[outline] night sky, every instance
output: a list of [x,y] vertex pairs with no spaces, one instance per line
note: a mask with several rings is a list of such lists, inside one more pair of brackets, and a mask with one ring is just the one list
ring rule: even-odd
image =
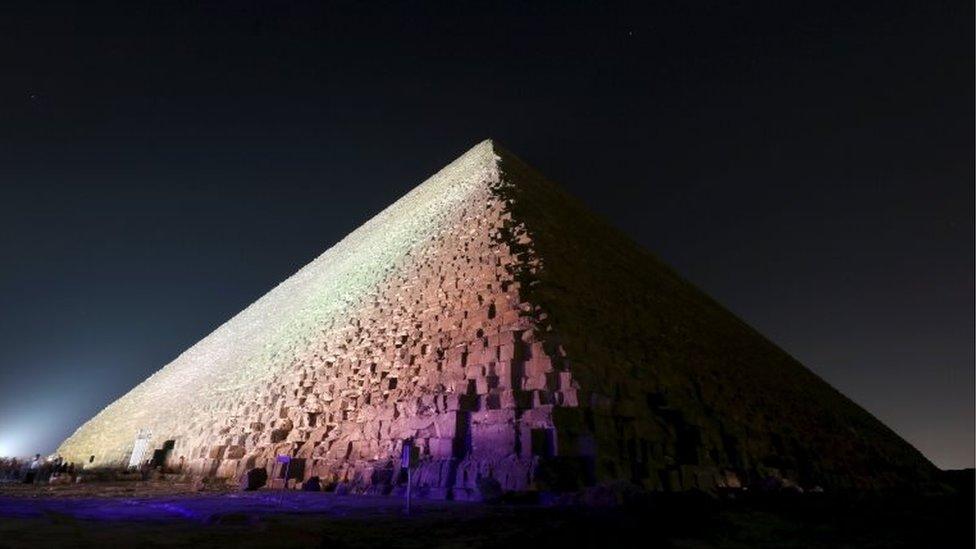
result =
[[650,2],[613,6],[607,3],[392,3],[369,11],[350,4],[225,1],[160,3],[150,8],[134,4],[17,2],[3,6],[0,32],[0,454],[47,453],[84,421],[475,143],[490,136],[548,175],[894,429],[941,467],[974,466],[974,17],[972,2]]

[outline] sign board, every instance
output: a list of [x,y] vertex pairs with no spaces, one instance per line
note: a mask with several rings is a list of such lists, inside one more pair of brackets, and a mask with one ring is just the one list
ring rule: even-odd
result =
[[128,465],[129,468],[139,468],[144,460],[145,453],[149,448],[149,443],[152,436],[150,430],[140,429],[134,442],[133,448]]
[[405,469],[407,477],[406,490],[406,514],[409,515],[411,510],[411,497],[412,477],[411,472],[414,465],[416,465],[419,459],[419,448],[415,446],[413,438],[403,440],[401,454],[401,468]]
[[401,468],[409,468],[417,464],[419,456],[419,450],[413,443],[412,439],[408,439],[403,442],[401,457]]

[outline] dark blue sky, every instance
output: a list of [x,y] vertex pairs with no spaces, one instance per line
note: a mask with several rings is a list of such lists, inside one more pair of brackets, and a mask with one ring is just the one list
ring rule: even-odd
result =
[[74,428],[477,141],[491,136],[564,186],[908,439],[941,467],[974,466],[974,16],[972,2],[802,2],[512,3],[400,3],[369,11],[354,4],[234,2],[164,2],[150,9],[133,4],[27,2],[4,8],[0,31],[0,453],[49,451]]

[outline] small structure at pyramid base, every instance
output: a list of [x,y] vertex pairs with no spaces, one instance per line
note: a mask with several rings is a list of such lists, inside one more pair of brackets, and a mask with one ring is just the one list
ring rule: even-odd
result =
[[417,496],[476,500],[511,491],[573,491],[589,486],[624,482],[649,490],[711,490],[749,486],[792,486],[834,490],[921,486],[931,480],[935,468],[896,434],[511,154],[487,140],[467,152],[83,425],[58,450],[70,460],[113,466],[128,461],[135,435],[145,428],[161,443],[168,440],[165,466],[193,474],[239,481],[257,467],[267,470],[272,488],[286,483],[276,457],[289,455],[291,486],[317,476],[324,486],[355,493],[389,493],[405,486],[399,459],[404,441],[411,440],[420,455],[410,477]]

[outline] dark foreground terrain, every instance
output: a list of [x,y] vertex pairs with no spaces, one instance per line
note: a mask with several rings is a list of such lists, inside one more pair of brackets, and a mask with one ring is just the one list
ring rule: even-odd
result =
[[261,491],[246,493],[216,490],[197,492],[184,485],[127,482],[53,487],[13,485],[0,485],[0,547],[94,547],[219,547],[236,549],[254,547],[457,547],[461,548],[630,547],[973,547],[973,492],[938,496],[884,496],[841,497],[824,494],[779,494],[720,499],[702,495],[656,497],[620,506],[590,507],[517,503],[478,504],[454,502],[416,501],[411,516],[404,515],[402,500],[382,497],[338,496],[330,493]]

